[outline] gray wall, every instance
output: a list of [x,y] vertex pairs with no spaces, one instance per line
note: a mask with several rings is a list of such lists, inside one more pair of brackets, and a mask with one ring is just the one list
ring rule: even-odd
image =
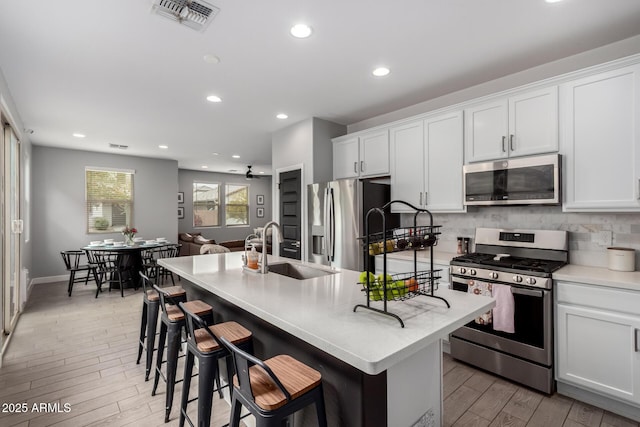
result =
[[[178,191],[184,192],[184,203],[177,206],[184,206],[185,218],[178,221],[179,232],[199,232],[206,238],[214,239],[218,242],[233,240],[244,239],[248,234],[252,233],[254,228],[264,226],[272,217],[272,177],[267,175],[249,181],[242,175],[179,169],[178,174]],[[224,198],[224,184],[232,184],[249,185],[250,221],[249,226],[244,226],[194,227],[193,222],[193,182],[208,182],[221,184],[221,193]],[[256,200],[257,195],[264,195],[264,205],[258,206]],[[264,208],[264,218],[258,218],[256,212],[258,207]],[[224,210],[221,209],[221,223],[224,224]]]
[[176,161],[45,147],[33,145],[32,156],[32,220],[33,258],[31,277],[36,278],[60,275],[65,273],[59,251],[79,248],[94,240],[123,237],[120,233],[88,234],[86,230],[85,195],[85,166],[135,170],[133,220],[131,225],[139,230],[139,237],[150,238],[165,237],[173,241],[177,241],[178,225],[177,215],[178,167]]

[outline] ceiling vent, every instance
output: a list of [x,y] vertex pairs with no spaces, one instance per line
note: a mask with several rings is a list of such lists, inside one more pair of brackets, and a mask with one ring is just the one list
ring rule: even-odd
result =
[[221,9],[201,0],[154,0],[152,11],[153,12],[177,22],[195,30],[200,32],[204,31],[209,24],[215,17]]
[[109,147],[115,149],[124,149],[122,150],[128,149],[128,147],[127,145],[123,145],[111,143],[109,143]]

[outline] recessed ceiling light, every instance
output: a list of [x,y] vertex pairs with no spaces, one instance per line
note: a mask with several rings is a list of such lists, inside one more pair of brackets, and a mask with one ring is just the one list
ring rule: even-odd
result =
[[297,38],[306,38],[310,36],[312,32],[312,28],[305,24],[295,24],[290,30],[291,35],[292,35]]
[[288,115],[283,113],[280,113],[276,115],[276,118],[281,119],[283,120],[288,118]]
[[239,159],[240,157],[240,155],[235,154],[231,156],[233,157],[231,158]]
[[217,156],[220,154],[216,152],[215,152],[213,153],[212,154],[212,155]]
[[548,3],[556,3],[561,1],[563,0],[544,0]]
[[377,77],[381,77],[386,76],[390,73],[390,70],[388,68],[384,67],[378,67],[372,71],[372,74]]
[[167,149],[170,148],[166,145],[159,145],[158,147],[161,149]]
[[201,168],[204,169],[208,169],[208,166],[206,165],[202,165]]
[[215,103],[218,103],[222,101],[222,100],[219,96],[213,95],[207,96],[207,101]]
[[220,63],[220,59],[218,56],[211,54],[205,54],[203,57],[204,62],[211,64],[216,64]]
[[230,169],[227,171],[232,172],[236,172],[239,170],[235,169]]
[[260,171],[259,174],[264,174],[265,172],[264,171]]
[[86,136],[85,134],[77,133],[73,133],[72,135],[77,138],[85,138]]

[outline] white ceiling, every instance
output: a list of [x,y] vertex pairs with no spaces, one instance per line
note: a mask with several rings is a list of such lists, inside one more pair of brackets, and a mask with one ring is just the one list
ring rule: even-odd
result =
[[[550,5],[542,0],[413,0],[389,1],[355,0],[315,0],[208,0],[221,10],[203,34],[151,13],[152,0],[62,0],[0,0],[0,64],[25,127],[34,130],[30,140],[35,144],[178,160],[180,168],[199,169],[206,164],[211,171],[246,170],[246,165],[254,163],[254,172],[271,173],[271,132],[313,116],[345,124],[350,124],[512,73],[640,34],[640,0],[568,0]],[[303,20],[315,29],[311,37],[303,40],[289,36],[289,27]],[[372,77],[371,70],[382,63],[392,70],[386,78]],[[214,54],[222,60],[217,65],[204,62],[203,55]],[[224,100],[217,105],[204,100],[212,93]],[[126,152],[109,148],[108,143],[128,145]],[[274,118],[281,111],[290,115],[285,121]],[[88,135],[82,140],[72,137],[74,131]],[[160,143],[170,146],[168,150],[159,150]],[[231,158],[232,153],[241,155],[239,161]]]

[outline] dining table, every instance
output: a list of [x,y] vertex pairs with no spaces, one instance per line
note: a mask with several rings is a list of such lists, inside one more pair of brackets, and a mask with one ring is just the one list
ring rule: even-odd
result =
[[143,253],[146,251],[161,251],[177,244],[167,241],[151,241],[147,240],[132,243],[134,244],[115,244],[111,242],[102,242],[98,244],[90,244],[81,248],[83,251],[98,251],[104,253],[117,254],[117,265],[120,267],[118,272],[121,276],[121,283],[129,282],[136,288],[140,287],[141,281],[140,272],[144,272],[144,261]]

